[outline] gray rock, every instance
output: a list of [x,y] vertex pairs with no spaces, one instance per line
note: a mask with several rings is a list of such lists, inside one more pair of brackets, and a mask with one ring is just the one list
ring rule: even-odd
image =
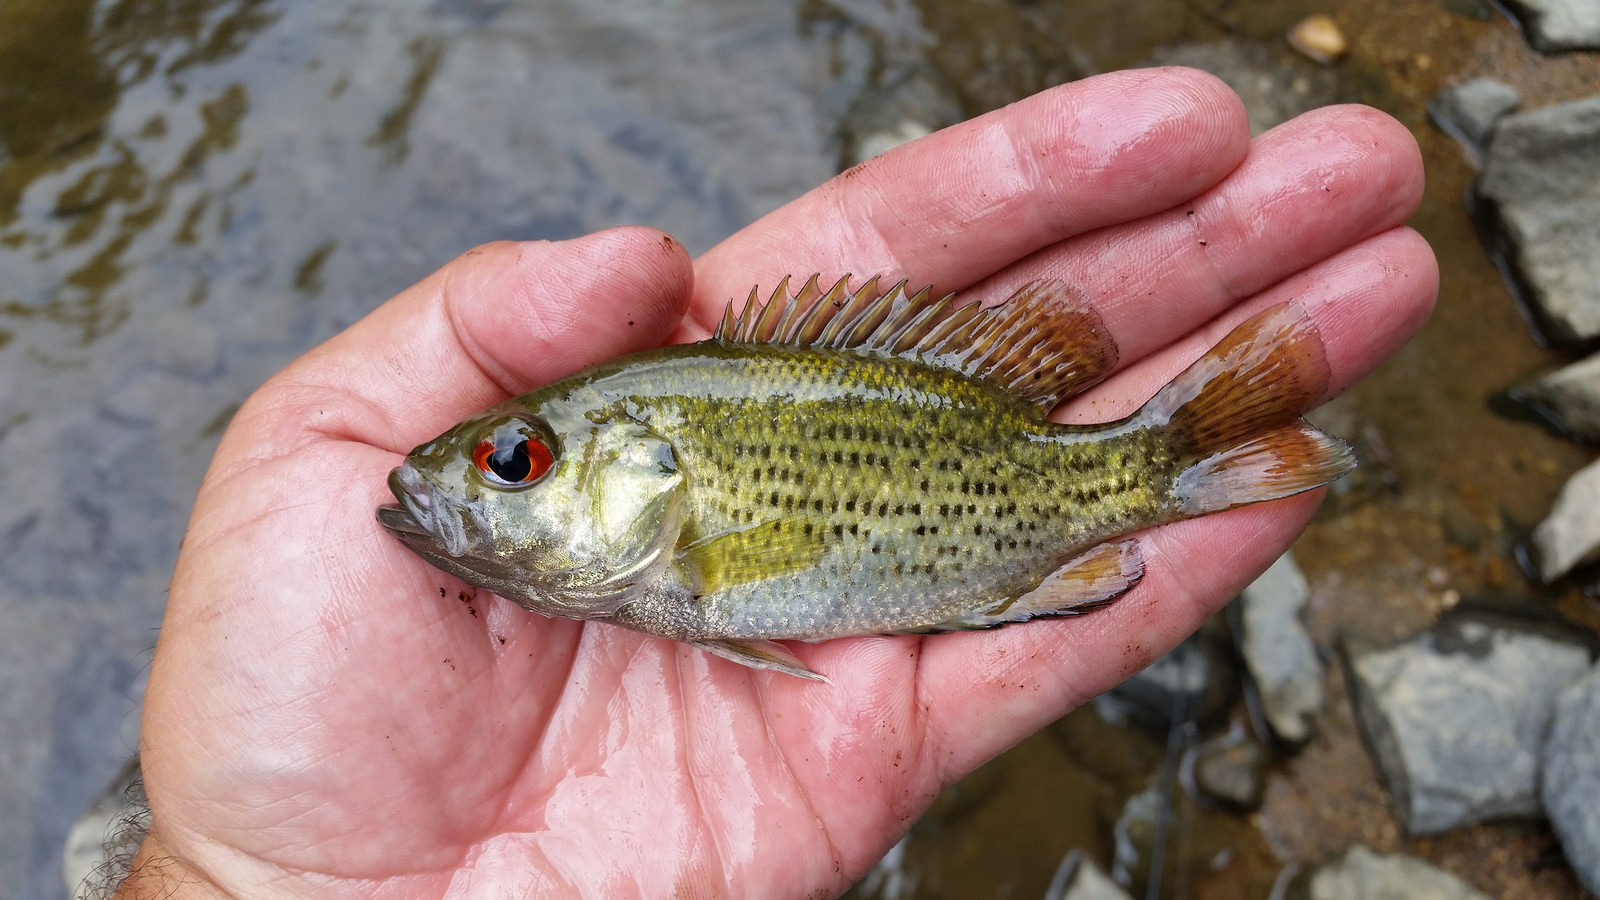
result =
[[1506,4],[1521,22],[1530,44],[1543,53],[1583,49],[1600,49],[1600,4],[1592,0],[1506,0]]
[[136,755],[128,761],[118,775],[69,830],[62,854],[62,875],[64,883],[74,898],[99,896],[95,891],[107,877],[97,874],[104,870],[121,871],[131,859],[147,829],[148,817],[139,760]]
[[1192,754],[1191,778],[1194,789],[1202,798],[1225,807],[1247,811],[1257,809],[1262,801],[1264,786],[1264,771],[1267,759],[1265,747],[1241,731],[1209,740],[1199,745]]
[[1130,900],[1129,895],[1103,871],[1080,849],[1074,849],[1065,856],[1057,870],[1045,895],[1045,900]]
[[1542,581],[1550,583],[1580,565],[1600,558],[1600,461],[1580,470],[1570,478],[1559,493],[1548,517],[1536,527],[1530,538],[1528,552],[1529,560]]
[[891,128],[875,131],[862,135],[848,151],[848,161],[852,165],[886,152],[896,147],[932,133],[932,129],[922,123],[905,118]]
[[1569,860],[1580,880],[1591,893],[1600,895],[1600,667],[1596,667],[1584,678],[1569,687],[1560,697],[1551,734],[1545,746],[1542,794],[1545,808]]
[[1393,647],[1355,657],[1351,663],[1356,714],[1410,834],[1434,834],[1477,821],[1503,817],[1530,817],[1540,814],[1539,783],[1541,757],[1559,693],[1588,670],[1589,651],[1573,643],[1471,619],[1457,617]]
[[1492,78],[1478,77],[1441,90],[1429,103],[1428,110],[1434,121],[1446,132],[1460,141],[1476,154],[1481,153],[1495,124],[1499,119],[1515,110],[1520,104],[1520,97],[1513,87]]
[[1600,442],[1600,353],[1513,389],[1510,393],[1511,399],[1526,406],[1548,421],[1556,429],[1579,440]]
[[1360,844],[1352,844],[1342,859],[1319,868],[1311,877],[1309,895],[1312,900],[1489,900],[1488,896],[1476,890],[1457,877],[1416,858],[1400,855],[1381,855]]
[[1290,744],[1302,743],[1311,736],[1316,715],[1323,702],[1323,670],[1314,645],[1299,618],[1310,591],[1306,581],[1290,553],[1286,553],[1240,594],[1236,616],[1241,654],[1260,698],[1262,712],[1274,736]]
[[1106,721],[1118,725],[1133,723],[1163,732],[1176,721],[1212,721],[1220,715],[1234,696],[1234,667],[1225,647],[1212,633],[1202,630],[1150,665],[1111,690],[1095,698],[1095,708]]
[[1494,251],[1503,256],[1553,341],[1578,341],[1600,336],[1600,255],[1593,251],[1600,243],[1600,117],[1600,94],[1583,99],[1504,117],[1496,126],[1477,191]]

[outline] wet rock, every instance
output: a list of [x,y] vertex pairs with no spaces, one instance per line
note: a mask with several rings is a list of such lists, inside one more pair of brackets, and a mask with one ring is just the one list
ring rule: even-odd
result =
[[1218,805],[1237,810],[1254,811],[1262,802],[1267,754],[1262,745],[1241,731],[1202,742],[1195,750],[1192,757],[1192,783],[1200,797]]
[[962,108],[946,82],[927,66],[909,65],[866,84],[844,113],[838,127],[842,139],[841,168],[848,168],[899,145],[921,137],[964,118]]
[[892,128],[870,132],[859,137],[853,148],[849,151],[848,158],[852,165],[881,154],[896,147],[932,133],[930,127],[906,118]]
[[1073,849],[1062,861],[1045,895],[1045,900],[1129,900],[1129,895],[1105,873],[1080,849]]
[[1347,41],[1334,19],[1326,14],[1314,14],[1303,19],[1291,27],[1286,37],[1288,42],[1294,49],[1318,63],[1330,64],[1343,57],[1349,47]]
[[1123,683],[1094,699],[1096,709],[1107,722],[1120,725],[1132,723],[1163,732],[1177,721],[1214,721],[1226,708],[1233,696],[1234,671],[1231,659],[1215,633],[1203,630]]
[[1529,408],[1563,433],[1583,441],[1600,442],[1600,353],[1513,389],[1510,393],[1511,399]]
[[1550,583],[1580,565],[1600,558],[1600,461],[1580,470],[1570,478],[1559,493],[1548,517],[1535,528],[1528,547],[1528,560],[1542,581]]
[[1316,714],[1323,703],[1322,668],[1314,645],[1299,618],[1309,594],[1307,582],[1290,553],[1285,553],[1261,576],[1241,593],[1234,615],[1241,654],[1259,697],[1261,711],[1274,736],[1290,745],[1301,744],[1311,736]]
[[1428,109],[1431,117],[1440,128],[1461,142],[1476,155],[1483,151],[1495,122],[1520,106],[1520,97],[1514,87],[1489,77],[1477,77],[1442,90],[1429,102]]
[[1545,808],[1568,859],[1580,880],[1591,893],[1600,895],[1600,667],[1595,667],[1588,675],[1563,692],[1557,706],[1554,725],[1545,747],[1542,793]]
[[1600,245],[1600,168],[1600,94],[1584,99],[1503,117],[1496,126],[1477,191],[1494,251],[1504,257],[1551,339],[1559,341],[1578,341],[1600,336],[1600,257],[1593,248]]
[[1586,672],[1590,662],[1586,648],[1556,638],[1459,616],[1393,647],[1356,656],[1350,663],[1357,718],[1411,835],[1434,834],[1477,821],[1503,817],[1539,815],[1540,760],[1559,692]]
[[1455,876],[1416,858],[1400,855],[1380,855],[1359,843],[1350,846],[1343,858],[1318,869],[1310,879],[1309,897],[1313,900],[1489,900],[1488,896],[1478,891]]
[[1529,43],[1543,53],[1583,49],[1600,49],[1600,5],[1591,0],[1506,0],[1506,4],[1522,24]]

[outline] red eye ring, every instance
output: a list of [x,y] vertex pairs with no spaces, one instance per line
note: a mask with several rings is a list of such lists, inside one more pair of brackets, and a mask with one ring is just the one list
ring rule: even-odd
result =
[[518,486],[533,483],[547,473],[553,465],[554,459],[550,448],[537,438],[517,433],[481,441],[474,449],[473,462],[480,474],[493,483],[506,486]]

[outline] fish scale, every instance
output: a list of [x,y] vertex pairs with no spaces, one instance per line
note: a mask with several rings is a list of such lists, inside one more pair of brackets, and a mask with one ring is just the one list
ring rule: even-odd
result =
[[[1177,462],[1143,428],[1131,427],[1115,439],[1098,430],[1045,425],[1031,407],[986,383],[913,361],[838,352],[802,353],[783,346],[757,345],[673,356],[669,372],[652,367],[639,375],[664,413],[658,430],[674,447],[691,485],[691,521],[703,533],[716,534],[766,521],[831,537],[829,550],[805,572],[776,574],[715,593],[692,606],[640,603],[618,618],[687,640],[708,634],[822,639],[847,634],[933,629],[971,607],[974,597],[1011,596],[1035,587],[1043,576],[1103,537],[1127,531],[1129,522],[1156,521],[1165,499],[1143,485],[1170,480]],[[611,387],[623,405],[636,402],[645,385],[620,372]],[[744,397],[723,397],[713,386],[732,382],[748,386]]]
[[1052,407],[1105,377],[1116,366],[1117,348],[1090,304],[1060,282],[1031,282],[999,306],[984,308],[869,280],[852,292],[844,278],[825,291],[814,277],[793,293],[785,280],[764,304],[753,294],[737,318],[730,309],[710,341],[663,348],[605,363],[484,411],[413,451],[389,479],[400,506],[379,509],[379,519],[395,536],[438,568],[544,614],[599,620],[686,642],[749,666],[820,678],[778,641],[981,628],[1096,609],[1134,588],[1144,571],[1136,530],[1297,493],[1336,479],[1355,464],[1346,445],[1299,420],[1327,391],[1328,370],[1319,333],[1301,308],[1289,303],[1243,323],[1129,418],[1099,425],[1065,426],[1046,421]]

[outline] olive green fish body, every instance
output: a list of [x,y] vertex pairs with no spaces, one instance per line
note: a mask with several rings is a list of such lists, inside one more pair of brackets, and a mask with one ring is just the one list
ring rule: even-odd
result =
[[916,631],[952,624],[978,600],[1024,594],[1074,555],[1104,539],[1161,520],[1171,506],[1168,492],[1150,489],[1175,477],[1175,458],[1147,428],[1077,430],[1047,424],[1036,409],[987,383],[923,363],[830,350],[703,344],[588,380],[584,385],[612,398],[607,415],[642,415],[674,448],[689,486],[684,543],[760,529],[759,546],[776,548],[758,558],[758,570],[685,602],[678,596],[624,607],[616,621],[688,641],[708,637],[819,639],[853,634]]
[[1130,589],[1143,572],[1136,541],[1107,542],[1145,527],[1304,490],[1338,476],[1352,465],[1347,449],[1297,420],[1326,387],[1326,367],[1314,326],[1291,306],[1252,320],[1128,419],[1099,426],[1057,426],[1044,418],[1056,402],[1101,378],[1114,366],[1116,351],[1092,310],[1059,284],[1035,283],[1002,306],[984,310],[899,290],[820,291],[814,279],[792,298],[782,286],[764,307],[751,300],[738,320],[728,316],[712,341],[651,351],[598,366],[480,414],[414,452],[390,480],[405,509],[379,512],[396,535],[438,566],[547,614],[602,618],[648,633],[692,642],[747,664],[810,675],[773,640],[973,628],[1092,609]]

